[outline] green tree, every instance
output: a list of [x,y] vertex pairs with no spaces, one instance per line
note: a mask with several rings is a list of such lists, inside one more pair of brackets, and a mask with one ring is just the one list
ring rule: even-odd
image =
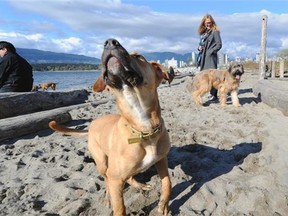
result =
[[100,65],[90,64],[76,64],[58,63],[43,64],[45,63],[41,64],[32,64],[33,70],[36,71],[63,71],[63,70],[67,71],[72,70],[70,71],[77,70],[100,70],[101,66]]

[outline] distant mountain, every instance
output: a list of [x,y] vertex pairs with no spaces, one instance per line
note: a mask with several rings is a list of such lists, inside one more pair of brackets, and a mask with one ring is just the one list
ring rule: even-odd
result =
[[30,63],[32,64],[39,63],[71,63],[76,64],[80,63],[93,64],[100,64],[100,59],[92,57],[90,57],[82,55],[71,54],[61,53],[52,52],[48,51],[44,51],[35,49],[31,49],[17,48],[17,52]]
[[[17,48],[17,52],[29,62],[32,64],[55,63],[67,63],[76,64],[80,63],[93,64],[100,64],[101,60],[97,58],[80,55],[73,54],[59,53],[34,49]],[[148,61],[152,61],[152,60],[156,61],[160,60],[161,63],[165,62],[165,60],[169,60],[173,58],[178,61],[182,61],[186,62],[190,58],[191,60],[191,53],[183,54],[179,54],[171,52],[151,52],[149,53],[141,53]]]

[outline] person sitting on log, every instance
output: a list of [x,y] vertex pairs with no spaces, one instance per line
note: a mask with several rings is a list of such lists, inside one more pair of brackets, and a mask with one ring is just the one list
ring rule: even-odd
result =
[[17,54],[16,49],[12,43],[5,41],[0,41],[0,58],[1,56],[0,63],[0,93],[7,92],[27,92],[32,90],[33,82],[33,78],[32,67],[24,58]]

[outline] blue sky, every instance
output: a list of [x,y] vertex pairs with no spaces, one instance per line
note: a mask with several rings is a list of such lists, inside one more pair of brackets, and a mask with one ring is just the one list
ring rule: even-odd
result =
[[261,33],[261,19],[263,15],[268,15],[267,55],[271,57],[275,56],[281,49],[288,49],[288,13],[286,0],[176,0],[172,1],[162,0],[46,0],[0,0],[0,40],[6,40],[12,42],[16,47],[37,49],[56,52],[79,54],[100,58],[104,41],[108,38],[116,38],[129,51],[136,51],[140,53],[149,52],[160,52],[169,51],[183,54],[196,50],[199,39],[197,31],[202,16],[207,13],[212,14],[221,31],[223,46],[220,52],[227,53],[231,58],[238,57],[254,57],[260,49]]
[[171,12],[192,13],[190,12],[196,13],[198,12],[202,13],[207,11],[211,12],[220,12],[225,14],[236,13],[240,13],[245,12],[243,13],[259,11],[263,9],[269,9],[269,11],[280,13],[286,13],[287,11],[286,7],[283,5],[287,5],[286,0],[176,0],[172,1],[162,0],[126,0],[122,3],[144,5],[148,6],[153,10],[164,12]]

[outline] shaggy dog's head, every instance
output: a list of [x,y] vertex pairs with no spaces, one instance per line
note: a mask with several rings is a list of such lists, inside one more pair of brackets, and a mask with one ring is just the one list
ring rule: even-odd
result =
[[229,67],[228,71],[231,73],[234,78],[235,76],[235,79],[240,80],[241,77],[244,73],[244,69],[243,64],[239,63],[232,63]]

